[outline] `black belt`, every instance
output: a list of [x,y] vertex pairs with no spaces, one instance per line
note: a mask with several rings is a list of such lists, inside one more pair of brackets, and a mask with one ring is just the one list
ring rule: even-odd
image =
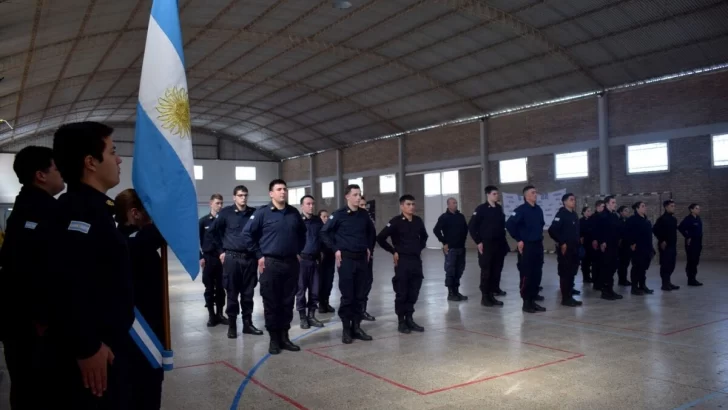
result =
[[302,259],[310,261],[315,261],[319,260],[319,255],[307,254],[302,253],[300,255]]
[[286,262],[293,260],[297,260],[297,258],[295,255],[289,256],[269,255],[264,255],[264,258]]
[[225,253],[227,255],[238,258],[247,258],[251,259],[255,258],[255,254],[251,252],[244,251],[240,251],[226,250]]
[[357,252],[341,251],[342,258],[354,259],[356,260],[365,259],[367,254],[366,251],[362,252]]

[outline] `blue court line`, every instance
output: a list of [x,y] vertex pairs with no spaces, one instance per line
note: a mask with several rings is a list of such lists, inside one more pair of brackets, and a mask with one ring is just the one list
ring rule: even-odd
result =
[[711,399],[717,396],[728,394],[728,386],[727,388],[722,389],[718,392],[713,392],[693,401],[686,403],[672,410],[686,410],[695,406],[703,402]]
[[[271,353],[267,353],[252,367],[245,378],[241,383],[238,389],[231,405],[230,410],[237,410],[244,391],[250,380],[261,366],[271,357]],[[316,328],[309,331],[292,339],[292,341],[296,341],[305,337],[320,330],[328,328],[326,327]],[[335,324],[340,322],[336,320],[334,321],[326,322],[326,325],[330,325]]]

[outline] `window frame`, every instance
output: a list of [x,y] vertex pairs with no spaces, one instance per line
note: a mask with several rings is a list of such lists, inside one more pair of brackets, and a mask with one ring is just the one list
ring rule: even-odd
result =
[[[670,173],[670,146],[669,141],[657,141],[637,143],[627,144],[625,146],[625,161],[626,175],[638,175],[666,173]],[[629,148],[632,147],[647,145],[654,145],[657,144],[665,144],[666,159],[667,159],[666,169],[662,170],[640,171],[630,171]]]
[[[514,158],[503,160],[498,161],[499,181],[500,184],[507,184],[528,183],[528,156],[524,157]],[[513,181],[503,181],[503,175],[501,165],[503,162],[512,161],[516,161],[518,160],[523,160],[525,169],[525,179],[521,180]]]
[[[201,165],[193,165],[193,176],[195,180],[199,181],[204,179],[204,167]],[[199,169],[200,176],[201,177],[197,178],[197,171]]]
[[[382,194],[388,194],[397,193],[397,179],[396,174],[392,173],[394,174],[387,174],[379,175],[379,193]],[[384,177],[391,177],[394,181],[394,189],[390,191],[384,191],[382,188],[383,184],[382,183],[382,178]]]
[[711,167],[714,168],[726,168],[728,167],[728,163],[727,163],[723,165],[718,165],[716,164],[715,153],[715,143],[716,137],[720,137],[725,138],[727,143],[728,143],[728,132],[726,133],[711,135]]
[[358,177],[354,178],[348,178],[347,181],[347,185],[355,184],[359,185],[360,189],[360,192],[363,197],[364,193],[364,190],[363,177]]
[[[582,179],[589,178],[589,150],[579,150],[581,151],[576,151],[557,153],[554,154],[554,180],[567,180]],[[557,171],[558,173],[558,157],[561,155],[578,154],[582,154],[580,153],[585,153],[586,163],[586,174],[584,175],[571,176],[559,177]]]
[[[235,177],[236,181],[256,181],[257,179],[257,170],[255,166],[235,166]],[[238,169],[252,169],[253,174],[253,178],[252,179],[246,178],[238,178]]]
[[[326,181],[321,183],[321,198],[324,199],[332,199],[336,197],[336,188],[335,181]],[[323,196],[325,195],[325,191],[324,186],[327,184],[331,184],[333,194],[329,197]]]

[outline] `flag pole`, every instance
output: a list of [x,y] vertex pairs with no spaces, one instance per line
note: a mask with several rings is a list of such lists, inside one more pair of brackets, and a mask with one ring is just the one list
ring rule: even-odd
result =
[[165,239],[162,244],[161,250],[162,268],[162,284],[163,282],[162,291],[163,314],[164,334],[164,348],[169,351],[172,350],[171,343],[170,318],[169,297],[169,287],[168,274],[169,270],[168,257],[168,245]]

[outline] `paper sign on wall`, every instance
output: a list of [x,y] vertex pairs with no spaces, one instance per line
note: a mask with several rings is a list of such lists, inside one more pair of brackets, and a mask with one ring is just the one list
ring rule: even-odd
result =
[[[556,214],[562,205],[561,200],[562,196],[566,193],[566,189],[562,189],[560,190],[547,193],[539,194],[537,199],[537,203],[543,210],[545,223],[544,230],[548,229]],[[524,196],[516,194],[503,193],[503,204],[504,212],[506,216],[506,220],[511,216],[514,210],[524,202]]]

